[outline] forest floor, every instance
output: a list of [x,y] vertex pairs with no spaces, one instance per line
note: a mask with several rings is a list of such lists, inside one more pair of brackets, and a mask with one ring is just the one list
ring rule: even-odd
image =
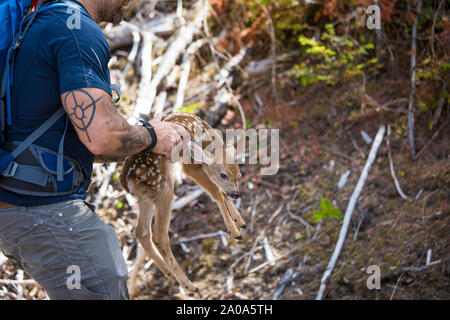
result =
[[[260,166],[242,165],[242,170],[240,211],[248,226],[241,242],[227,237],[225,242],[218,236],[184,242],[184,246],[175,243],[180,239],[212,234],[220,230],[225,231],[225,226],[216,206],[208,196],[204,195],[174,214],[171,226],[172,247],[175,255],[200,293],[190,296],[180,292],[177,283],[166,279],[154,265],[139,274],[141,290],[136,299],[274,299],[314,299],[339,234],[342,220],[331,218],[324,219],[317,223],[311,221],[314,212],[319,209],[321,196],[327,198],[343,213],[366,161],[371,145],[365,142],[361,134],[362,129],[373,138],[380,124],[391,124],[393,133],[390,138],[392,157],[397,177],[410,200],[403,200],[396,190],[389,166],[387,143],[383,143],[358,201],[344,246],[325,292],[326,299],[450,299],[449,267],[450,239],[448,127],[443,131],[417,161],[411,160],[406,141],[405,116],[376,110],[370,107],[362,108],[352,91],[353,84],[332,90],[321,84],[299,93],[295,85],[287,86],[279,92],[278,112],[274,106],[272,90],[268,85],[257,90],[264,105],[272,107],[256,111],[250,100],[242,100],[247,116],[254,121],[267,125],[269,118],[271,128],[280,128],[280,170],[274,176],[260,176]],[[104,210],[100,210],[103,218],[117,227],[117,218],[124,221],[129,230],[136,222],[136,215],[127,210],[126,205],[122,211],[111,210],[113,218]],[[379,266],[381,273],[381,289],[368,289],[367,282],[371,274],[365,271],[371,265]],[[222,122],[224,129],[239,125],[239,121],[231,110]],[[122,243],[135,244],[134,236],[126,232],[118,235]],[[195,187],[192,182],[186,180],[184,185],[177,187],[177,193],[182,194]],[[348,169],[350,174],[344,187],[338,191],[338,181]],[[419,147],[427,142],[432,133],[418,130],[425,138],[417,140]],[[396,83],[381,79],[389,90],[395,91]],[[387,94],[381,88],[377,90],[381,96]],[[129,259],[133,259],[135,254],[131,249]],[[431,253],[427,266],[427,252]],[[270,257],[276,261],[268,263]]]
[[[339,234],[342,220],[331,218],[324,219],[317,223],[311,221],[314,212],[320,208],[320,197],[326,197],[343,213],[366,160],[370,146],[361,135],[362,129],[373,138],[380,124],[391,123],[393,133],[390,139],[395,170],[403,190],[412,200],[402,200],[396,189],[390,172],[387,143],[382,144],[356,206],[344,246],[324,294],[327,299],[450,299],[449,174],[448,127],[443,131],[417,161],[411,160],[406,143],[405,116],[376,110],[370,107],[361,108],[349,87],[330,90],[319,85],[299,94],[294,86],[280,90],[279,112],[265,113],[264,108],[257,114],[250,100],[242,100],[248,118],[261,122],[271,118],[271,127],[280,129],[280,169],[274,176],[260,176],[259,166],[243,165],[241,185],[242,197],[239,207],[247,226],[241,242],[229,237],[207,236],[220,230],[225,231],[225,227],[216,205],[204,194],[181,210],[173,213],[170,234],[174,254],[194,284],[200,289],[199,293],[188,295],[181,292],[176,282],[168,279],[152,264],[140,272],[139,280],[140,292],[136,299],[283,299],[314,299]],[[129,248],[124,254],[130,268],[136,256],[136,240],[134,235],[137,213],[131,209],[122,191],[116,199],[105,198],[98,211],[100,217],[115,228],[122,246]],[[369,290],[366,283],[370,275],[365,270],[372,265],[380,266],[382,288]],[[257,90],[265,106],[273,105],[271,87],[267,86]],[[43,290],[38,287],[23,286],[24,297],[44,298]],[[0,278],[14,278],[15,270],[8,261],[0,272]],[[237,126],[239,121],[230,110],[221,129]],[[189,180],[185,180],[184,184],[176,187],[176,194],[180,195],[197,187]],[[349,169],[350,174],[344,187],[338,191],[338,180]],[[202,235],[207,237],[178,244],[176,240]],[[99,189],[94,184],[90,190],[88,200],[93,200]],[[116,175],[111,183],[113,189],[121,190]],[[431,249],[431,264],[427,265],[427,253]],[[266,262],[270,252],[275,260],[271,263]],[[417,141],[421,146],[430,138],[426,138]],[[386,79],[386,87],[395,86]]]
[[[220,236],[215,233],[226,229],[216,204],[205,194],[173,213],[170,234],[174,255],[199,292],[191,295],[181,292],[177,282],[166,279],[151,261],[139,273],[138,282],[140,289],[137,299],[315,299],[320,282],[336,244],[342,223],[342,219],[326,218],[313,223],[314,212],[320,209],[321,198],[326,198],[344,213],[368,156],[371,145],[366,135],[373,139],[380,125],[391,125],[390,145],[395,172],[402,189],[410,200],[405,200],[398,193],[390,170],[388,146],[385,137],[356,205],[344,245],[325,292],[325,299],[450,299],[450,207],[449,127],[445,125],[416,161],[412,160],[407,142],[407,113],[381,109],[361,101],[359,84],[354,82],[332,87],[319,83],[303,88],[286,75],[281,74],[276,77],[276,95],[269,80],[248,79],[239,84],[240,96],[250,127],[280,129],[280,166],[277,175],[260,176],[260,165],[241,165],[241,200],[237,203],[247,226],[241,242],[226,235]],[[109,186],[109,196],[103,199],[97,212],[103,221],[114,226],[130,271],[136,258],[137,244],[134,232],[138,212],[130,206],[118,180],[122,164],[118,164]],[[381,105],[396,98],[408,96],[407,79],[392,80],[386,72],[367,82],[366,91]],[[19,292],[26,299],[44,299],[45,292],[37,285],[0,285],[5,293],[1,299],[16,299]],[[416,142],[419,149],[429,141],[436,129],[429,130],[427,121],[418,113],[416,117]],[[240,117],[230,108],[218,128],[222,130],[240,127]],[[366,270],[373,265],[380,267],[380,289],[369,289],[367,285],[372,274]],[[0,267],[0,279],[17,279],[17,270],[7,261]],[[179,198],[198,187],[189,179],[176,186],[176,194]],[[88,201],[95,202],[103,179],[96,177],[89,191]],[[338,182],[349,171],[345,186],[339,189]]]

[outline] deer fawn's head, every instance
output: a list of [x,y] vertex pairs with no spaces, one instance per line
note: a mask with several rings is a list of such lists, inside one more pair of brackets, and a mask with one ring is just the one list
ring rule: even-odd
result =
[[240,197],[239,186],[239,180],[241,176],[239,166],[236,161],[236,149],[231,145],[224,145],[221,147],[215,149],[215,154],[204,149],[194,142],[190,141],[188,143],[188,149],[192,157],[197,163],[201,163],[203,172],[212,180],[220,190],[230,197],[236,199]]

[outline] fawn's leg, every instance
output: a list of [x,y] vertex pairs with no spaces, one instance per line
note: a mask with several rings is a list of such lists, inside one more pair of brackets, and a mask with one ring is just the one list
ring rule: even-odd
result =
[[236,207],[235,203],[231,200],[229,198],[225,197],[225,203],[231,215],[233,220],[237,226],[245,229],[246,227],[246,225],[240,214],[239,210]]
[[165,276],[170,279],[174,279],[173,274],[171,270],[166,264],[160,253],[153,242],[151,224],[154,216],[155,210],[154,212],[155,207],[153,202],[147,198],[143,200],[139,199],[138,202],[139,208],[139,212],[138,224],[136,228],[136,234],[137,238],[147,253],[149,257],[153,260],[156,265]]
[[225,203],[225,197],[222,192],[209,178],[201,169],[201,168],[196,166],[184,165],[183,168],[185,173],[205,190],[209,193],[212,198],[217,204],[225,223],[227,229],[231,234],[231,236],[237,239],[242,239],[242,236],[238,228],[232,218],[232,214]]
[[171,207],[173,196],[173,190],[167,190],[158,194],[160,201],[157,202],[155,223],[154,228],[154,242],[168,267],[173,271],[173,275],[183,289],[193,293],[196,289],[192,284],[175,258],[170,247],[170,241],[168,232],[169,228],[171,211]]

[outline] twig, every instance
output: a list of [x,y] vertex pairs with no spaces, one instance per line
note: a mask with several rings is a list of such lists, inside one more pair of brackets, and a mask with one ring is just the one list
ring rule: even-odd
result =
[[199,39],[191,44],[186,51],[183,57],[182,64],[182,69],[180,77],[178,90],[177,95],[176,102],[174,106],[174,110],[175,112],[180,109],[183,105],[185,92],[187,85],[191,68],[191,58],[194,53],[202,47],[205,43],[205,39]]
[[[240,113],[244,132],[246,128],[246,119],[244,110],[241,104],[233,92],[231,85],[231,81],[228,76],[223,77],[222,71],[223,72],[230,72],[232,68],[238,65],[243,59],[246,55],[248,50],[248,46],[244,48],[234,57],[230,60],[225,68],[221,69],[219,65],[217,57],[218,53],[214,46],[209,27],[207,20],[207,16],[205,14],[203,21],[203,28],[207,38],[208,43],[211,51],[214,62],[218,71],[220,69],[220,70],[219,75],[222,76],[219,82],[219,88],[225,83],[226,87],[229,96],[234,102],[237,108]],[[221,84],[220,81],[224,81]],[[245,137],[245,131],[244,134]]]
[[0,284],[5,285],[35,285],[38,283],[34,280],[32,279],[22,280],[12,280],[0,279]]
[[193,201],[199,197],[205,192],[203,189],[200,188],[195,190],[183,197],[179,199],[172,204],[172,210],[179,210]]
[[283,208],[283,203],[272,215],[269,219],[268,222],[268,224],[272,223],[273,220],[279,215]]
[[347,160],[351,162],[356,162],[356,159],[338,151],[331,148],[325,146],[321,146],[323,149],[328,151],[334,154],[342,157]]
[[258,201],[260,197],[259,193],[256,197],[254,202],[253,205],[251,213],[250,222],[249,230],[252,235],[254,231],[254,221],[256,212],[256,208],[258,204]]
[[431,262],[421,267],[403,267],[396,270],[397,274],[399,272],[419,272],[423,271],[432,266],[434,266],[440,264],[440,263],[448,261],[450,259],[446,258],[448,259],[439,260]]
[[94,204],[97,209],[99,205],[100,205],[103,199],[106,195],[107,193],[108,187],[110,184],[111,179],[113,176],[115,172],[117,165],[117,163],[112,163],[108,168],[107,174],[103,181],[98,193],[95,201]]
[[279,297],[291,279],[294,273],[292,268],[291,268],[287,270],[282,281],[282,282],[279,287],[276,291],[273,297],[273,300],[278,300]]
[[274,260],[279,256],[274,250],[269,243],[267,236],[264,236],[263,239],[263,246],[266,256],[267,260],[269,261],[271,266],[273,266],[275,265]]
[[351,217],[357,201],[367,178],[370,168],[376,157],[379,148],[382,142],[386,129],[384,125],[380,126],[380,127],[372,145],[367,161],[364,167],[360,177],[350,199],[344,218],[337,243],[334,251],[324,274],[322,278],[319,290],[316,299],[321,300],[324,292],[326,288],[326,283],[332,272],[338,258],[344,242],[348,229]]
[[264,227],[264,229],[260,231],[260,232],[256,238],[251,249],[249,253],[249,257],[248,258],[244,269],[244,273],[248,273],[247,272],[250,266],[253,255],[255,251],[257,245],[261,238],[262,239],[264,237],[265,229]]
[[19,300],[23,300],[23,288],[20,282],[24,280],[24,271],[20,269],[18,271],[17,269],[16,280],[18,281],[14,286],[16,287],[17,293],[17,299]]
[[291,217],[293,219],[298,221],[306,227],[306,231],[307,231],[308,238],[311,238],[310,232],[310,228],[312,228],[313,227],[302,218],[294,214],[289,210],[287,211],[290,218]]
[[449,121],[448,117],[447,119],[441,126],[433,135],[431,139],[427,142],[421,150],[413,156],[413,160],[417,160],[424,150],[426,150],[437,137],[440,131],[448,125]]
[[311,238],[311,241],[308,241],[303,244],[297,246],[283,254],[279,256],[272,261],[267,261],[248,271],[248,274],[255,272],[272,263],[273,262],[277,261],[285,257],[302,248],[306,245],[310,244],[313,240]]
[[226,233],[222,231],[212,233],[199,235],[188,238],[180,238],[174,243],[177,244],[178,244],[182,242],[188,242],[206,238],[210,238],[220,236],[220,237],[224,236],[228,236],[227,235]]
[[399,194],[403,199],[408,200],[409,200],[409,197],[406,195],[404,193],[401,188],[401,187],[396,177],[391,152],[390,144],[390,140],[391,130],[390,125],[388,125],[387,132],[387,140],[388,154],[390,169],[392,177],[393,177],[395,186]]
[[393,100],[387,102],[382,105],[381,105],[373,98],[366,93],[364,93],[364,96],[368,102],[376,108],[376,111],[382,110],[389,111],[397,113],[405,113],[407,112],[401,109],[393,109],[389,108],[389,106],[401,103],[405,103],[408,102],[408,98],[400,98]]
[[120,80],[121,89],[126,90],[127,88],[126,79],[128,72],[131,67],[131,66],[135,61],[139,51],[139,47],[141,40],[140,31],[137,27],[130,23],[123,21],[123,25],[127,26],[128,27],[132,30],[133,42],[132,48],[127,58],[127,63],[122,73],[122,76]]
[[392,300],[396,291],[398,285],[403,275],[403,272],[398,279],[393,289],[393,291],[391,295],[389,300]]

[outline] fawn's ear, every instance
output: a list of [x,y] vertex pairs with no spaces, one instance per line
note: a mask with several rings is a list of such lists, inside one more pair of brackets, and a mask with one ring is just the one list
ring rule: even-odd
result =
[[208,165],[212,165],[214,162],[214,160],[210,152],[203,150],[203,148],[194,142],[190,141],[187,143],[188,149],[192,157],[195,161],[200,163],[204,163]]

